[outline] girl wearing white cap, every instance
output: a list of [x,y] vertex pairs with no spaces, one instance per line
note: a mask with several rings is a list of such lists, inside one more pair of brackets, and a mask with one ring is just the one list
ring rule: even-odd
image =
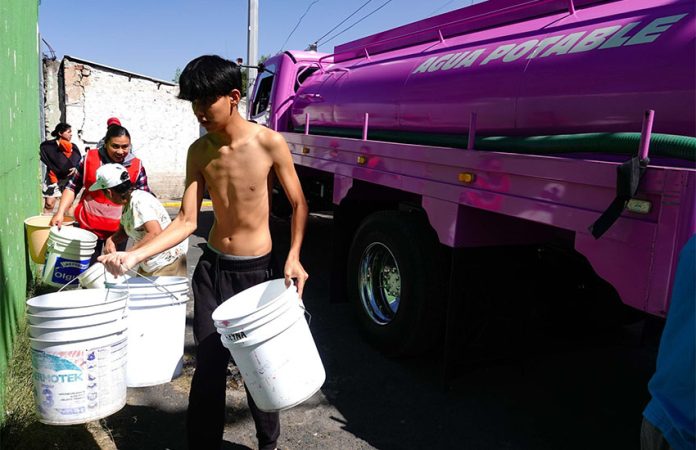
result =
[[[127,169],[120,164],[104,164],[96,171],[96,182],[90,186],[89,191],[101,190],[110,201],[123,207],[119,230],[114,234],[107,238],[104,245],[104,254],[116,252],[118,244],[126,241],[130,237],[134,242],[133,249],[140,247],[162,232],[171,222],[169,215],[159,201],[151,193],[136,189],[130,179]],[[141,262],[137,272],[146,276],[187,276],[186,254],[188,249],[188,239],[161,253],[155,255]]]

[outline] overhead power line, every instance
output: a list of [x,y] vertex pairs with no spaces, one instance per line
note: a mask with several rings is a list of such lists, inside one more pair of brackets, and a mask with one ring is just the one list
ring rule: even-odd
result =
[[[450,0],[448,1],[436,9],[427,14],[428,17],[432,16],[436,13],[442,10],[455,1],[456,0]],[[474,0],[470,0],[469,5],[467,6],[471,6],[474,2]]]
[[361,5],[361,6],[330,30],[326,33],[314,41],[314,44],[316,44],[320,41],[325,37],[335,30],[344,23],[356,14],[371,2],[373,0],[368,0]]
[[334,39],[355,26],[370,16],[386,6],[388,4],[393,0],[387,0],[387,1],[366,15],[362,17],[355,22],[351,25],[344,29],[322,42],[316,44],[322,45],[327,43]]
[[305,17],[313,5],[319,2],[321,0],[315,0],[310,3],[305,11],[301,16],[296,24],[285,40],[280,49],[279,52],[283,49],[292,35],[296,30],[299,26],[304,17]]

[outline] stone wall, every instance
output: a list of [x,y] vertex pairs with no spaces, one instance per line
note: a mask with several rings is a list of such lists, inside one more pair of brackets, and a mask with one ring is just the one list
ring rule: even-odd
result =
[[61,62],[57,60],[45,59],[43,62],[44,92],[44,114],[45,126],[44,135],[47,139],[51,138],[50,134],[57,123],[61,121],[62,114],[61,107],[61,91],[59,88],[59,81]]
[[[147,172],[150,186],[159,198],[177,198],[183,195],[186,154],[189,145],[200,136],[200,128],[188,102],[177,99],[178,85],[66,56],[62,64],[62,76],[58,76],[58,86],[51,87],[47,85],[47,89],[63,90],[61,119],[73,127],[73,142],[81,148],[94,148],[106,131],[106,122],[109,117],[118,117],[131,134],[134,154],[142,160]],[[56,122],[51,123],[47,114],[47,129],[52,130]]]

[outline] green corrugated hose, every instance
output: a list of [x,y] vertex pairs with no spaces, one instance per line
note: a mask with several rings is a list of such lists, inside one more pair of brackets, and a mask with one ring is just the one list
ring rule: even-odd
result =
[[[601,153],[637,155],[640,138],[640,133],[585,133],[573,134],[518,137],[512,136],[499,136],[477,137],[474,149],[515,153],[548,155],[570,153]],[[467,135],[433,134],[418,132],[383,130],[369,130],[368,139],[381,141],[460,148],[467,148]],[[689,161],[696,161],[696,137],[654,133],[651,137],[649,156],[673,158]],[[310,127],[310,134],[357,138],[361,138],[362,133],[361,129],[328,127]],[[296,127],[295,132],[303,132],[303,127]]]

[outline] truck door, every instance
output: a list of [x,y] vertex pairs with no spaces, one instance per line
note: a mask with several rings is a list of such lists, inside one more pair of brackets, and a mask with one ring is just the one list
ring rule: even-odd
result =
[[249,119],[259,124],[266,126],[270,126],[269,121],[272,105],[272,92],[275,79],[276,65],[274,64],[265,65],[263,70],[258,77],[255,86],[254,95],[251,102],[249,112]]

